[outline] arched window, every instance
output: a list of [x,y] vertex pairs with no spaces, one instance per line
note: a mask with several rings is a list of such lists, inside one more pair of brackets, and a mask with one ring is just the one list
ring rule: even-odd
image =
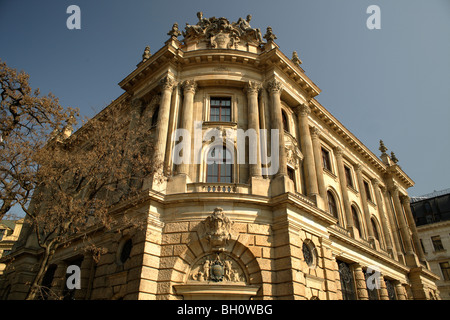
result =
[[371,218],[371,222],[374,235],[374,236],[380,243],[381,245],[381,242],[378,230],[377,223],[374,218]]
[[328,206],[328,210],[331,215],[338,219],[339,219],[338,213],[337,206],[335,198],[331,192],[329,191],[327,191]]
[[354,206],[351,206],[351,209],[353,221],[355,227],[358,231],[361,238],[363,236],[362,233],[361,227],[357,211]]
[[286,114],[283,110],[282,112],[282,116],[283,128],[285,131],[289,132],[289,130],[288,119]]
[[207,156],[207,177],[206,182],[218,182],[231,183],[232,181],[233,161],[231,152],[224,146],[213,147],[209,150]]

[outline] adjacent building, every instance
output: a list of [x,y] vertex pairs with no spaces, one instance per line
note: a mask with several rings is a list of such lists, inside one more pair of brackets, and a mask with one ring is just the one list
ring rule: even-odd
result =
[[411,197],[411,209],[416,222],[417,230],[421,245],[432,272],[441,277],[436,283],[437,284],[441,299],[450,300],[450,189],[438,191],[419,197]]
[[[134,101],[122,114],[130,126],[143,125],[152,130],[156,147],[155,156],[163,161],[166,182],[149,177],[144,181],[139,204],[118,208],[114,214],[142,214],[148,219],[146,232],[103,233],[95,239],[109,250],[97,262],[89,255],[73,249],[79,244],[75,241],[68,247],[61,246],[53,257],[45,282],[54,292],[64,292],[67,265],[78,264],[81,268],[81,289],[73,292],[74,299],[272,299],[369,300],[439,299],[436,282],[439,278],[428,266],[409,204],[408,189],[415,184],[380,143],[381,159],[368,149],[323,106],[315,99],[321,90],[305,73],[297,52],[287,57],[275,42],[277,37],[270,26],[264,33],[250,25],[251,15],[232,23],[226,18],[204,18],[200,11],[198,21],[181,31],[175,23],[163,47],[153,54],[147,46],[138,67],[118,84],[125,92],[103,111],[114,110],[124,98]],[[29,234],[23,232],[23,240],[13,252],[15,269],[6,273],[7,299],[23,299],[28,289],[25,284],[33,277],[33,267],[39,259],[39,250],[33,247]],[[179,128],[192,135],[185,137],[184,162],[176,163],[177,140],[172,138]],[[69,139],[77,139],[75,132]]]

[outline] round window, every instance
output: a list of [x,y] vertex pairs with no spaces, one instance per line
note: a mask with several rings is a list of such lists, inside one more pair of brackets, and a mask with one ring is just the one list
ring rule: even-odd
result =
[[302,248],[303,256],[305,261],[309,267],[314,267],[315,265],[315,248],[314,248],[312,243],[308,242],[304,242]]

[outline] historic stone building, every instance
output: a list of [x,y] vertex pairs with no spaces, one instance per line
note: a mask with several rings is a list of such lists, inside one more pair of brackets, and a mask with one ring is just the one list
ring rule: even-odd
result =
[[426,258],[429,263],[430,270],[441,277],[436,283],[440,294],[441,299],[450,300],[450,189],[448,189],[418,197],[411,198],[411,209],[416,222],[417,230],[420,242]]
[[[155,157],[163,161],[166,181],[161,182],[150,177],[144,182],[140,204],[131,208],[125,204],[114,213],[127,214],[139,213],[148,216],[147,233],[105,233],[96,240],[109,249],[96,264],[90,255],[79,256],[70,248],[59,248],[53,259],[45,281],[54,290],[63,292],[67,266],[73,264],[81,265],[81,289],[73,292],[76,299],[360,299],[435,299],[439,297],[435,282],[438,278],[429,268],[420,245],[409,202],[407,189],[415,184],[387,154],[383,144],[381,160],[365,146],[315,99],[321,91],[303,71],[297,52],[288,58],[274,42],[277,38],[269,26],[264,34],[250,26],[251,15],[232,23],[225,18],[205,18],[199,11],[197,24],[187,25],[182,33],[175,23],[164,46],[152,55],[147,47],[137,68],[118,84],[126,92],[103,111],[107,112],[128,97],[135,101],[125,114],[131,125],[149,125],[156,143]],[[30,268],[37,260],[36,252],[24,242],[15,252],[15,269],[8,276],[8,299],[22,299],[33,274]],[[178,161],[180,143],[174,133],[192,135],[183,137],[183,163]]]

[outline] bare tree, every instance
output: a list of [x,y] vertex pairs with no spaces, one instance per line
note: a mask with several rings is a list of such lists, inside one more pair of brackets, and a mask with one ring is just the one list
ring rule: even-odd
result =
[[22,71],[18,72],[14,69],[8,67],[5,62],[0,60],[0,93],[1,99],[0,108],[0,221],[15,204],[25,205],[30,201],[34,187],[32,177],[36,171],[36,163],[31,155],[45,144],[52,132],[59,132],[79,115],[77,109],[61,107],[57,98],[50,93],[46,96],[40,96],[39,89],[33,92],[29,84],[29,75]]
[[111,215],[111,211],[119,204],[126,202],[132,205],[139,197],[144,179],[150,176],[162,180],[162,163],[157,163],[153,156],[152,130],[144,111],[140,106],[132,105],[126,93],[72,134],[73,127],[77,125],[79,115],[76,109],[62,109],[54,96],[38,98],[38,92],[29,97],[28,76],[23,73],[17,74],[2,62],[2,124],[1,128],[2,140],[1,158],[2,162],[2,206],[5,213],[15,202],[21,206],[26,215],[25,221],[35,242],[40,249],[38,270],[32,282],[26,299],[36,299],[42,291],[42,281],[53,256],[57,249],[70,244],[81,239],[86,248],[97,253],[102,252],[93,239],[97,233],[114,228],[129,226],[141,227],[146,221],[135,221],[122,217]]
[[129,116],[131,104],[128,98],[110,107],[86,124],[71,137],[57,136],[44,148],[35,154],[36,162],[39,166],[35,178],[37,190],[34,195],[32,205],[24,209],[35,233],[37,241],[43,252],[38,272],[32,284],[27,299],[35,299],[51,258],[56,249],[62,245],[68,245],[72,240],[83,238],[86,247],[97,252],[101,251],[92,240],[93,230],[103,232],[119,225],[124,226],[132,224],[137,227],[146,221],[127,221],[115,219],[110,213],[111,208],[126,201],[131,203],[138,196],[145,178],[154,175],[160,174],[162,165],[153,158],[153,146],[150,128],[140,121],[132,122]]

